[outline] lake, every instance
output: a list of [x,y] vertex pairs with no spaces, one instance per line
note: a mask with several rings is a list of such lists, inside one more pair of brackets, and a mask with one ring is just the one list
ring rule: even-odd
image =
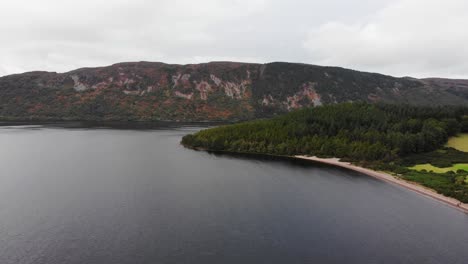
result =
[[100,127],[77,124],[51,125],[3,125],[0,130],[0,264],[71,264],[206,263],[390,263],[468,263],[468,215],[428,198],[367,176],[341,169],[305,162],[248,156],[220,155],[186,149],[179,144],[182,136],[201,129],[195,126],[161,125],[134,128],[124,126]]

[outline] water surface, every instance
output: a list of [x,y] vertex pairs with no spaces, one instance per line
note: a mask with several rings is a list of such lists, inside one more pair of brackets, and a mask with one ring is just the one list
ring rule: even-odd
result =
[[468,263],[468,216],[431,199],[360,174],[340,169],[308,163],[212,154],[184,149],[179,143],[182,136],[200,129],[195,127],[155,126],[136,129],[121,129],[75,125],[37,125],[0,126],[0,264],[70,264],[201,263],[395,263]]

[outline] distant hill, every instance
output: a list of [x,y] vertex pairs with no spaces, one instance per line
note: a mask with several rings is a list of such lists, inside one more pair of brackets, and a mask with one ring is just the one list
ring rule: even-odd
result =
[[133,63],[121,63],[106,67],[94,68],[84,68],[65,73],[41,72],[32,72],[0,77],[0,119],[73,120],[136,120],[213,121],[222,120],[227,121],[244,120],[281,114],[297,108],[352,101],[398,103],[421,105],[468,105],[468,80],[430,79],[399,78],[373,73],[362,72],[335,67],[325,67],[312,65],[280,62],[264,64],[255,64],[231,62],[215,62],[199,64],[181,65],[167,64],[155,62],[137,62]]

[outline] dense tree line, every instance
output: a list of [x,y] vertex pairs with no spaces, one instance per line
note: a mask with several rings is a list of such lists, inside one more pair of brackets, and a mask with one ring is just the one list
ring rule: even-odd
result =
[[300,154],[338,157],[362,161],[389,161],[412,154],[428,152],[439,148],[446,143],[449,137],[463,131],[468,131],[468,108],[448,106],[442,107],[423,107],[404,105],[392,105],[380,104],[374,105],[363,103],[344,103],[300,110],[272,119],[247,122],[204,130],[192,135],[185,136],[181,142],[187,146],[218,151],[261,153],[280,155],[293,155]]

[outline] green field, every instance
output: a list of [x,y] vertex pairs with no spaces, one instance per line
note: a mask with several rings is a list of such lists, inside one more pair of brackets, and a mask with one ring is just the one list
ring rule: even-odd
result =
[[454,148],[461,151],[468,152],[468,133],[463,133],[465,134],[460,134],[459,136],[450,138],[447,144],[447,146]]
[[451,167],[443,168],[436,167],[430,164],[419,164],[414,166],[409,168],[409,169],[419,171],[425,170],[429,172],[432,171],[436,173],[445,173],[451,171],[455,172],[458,170],[463,170],[468,171],[468,164],[455,164]]

